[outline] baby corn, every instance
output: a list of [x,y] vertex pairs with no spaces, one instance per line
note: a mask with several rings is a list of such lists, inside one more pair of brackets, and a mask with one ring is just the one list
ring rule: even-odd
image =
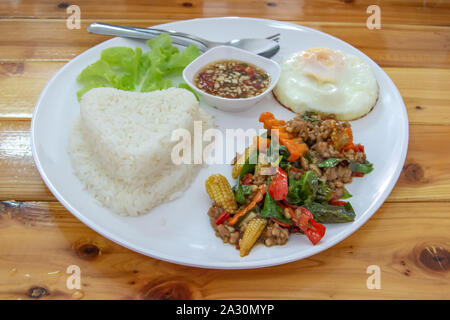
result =
[[211,199],[217,203],[222,208],[230,213],[235,213],[238,207],[232,190],[230,185],[227,179],[223,176],[219,174],[214,174],[209,177],[205,182],[206,190]]
[[263,218],[258,218],[250,220],[246,228],[243,236],[240,243],[240,256],[243,257],[249,254],[250,251],[258,239],[261,235],[267,224],[267,220]]

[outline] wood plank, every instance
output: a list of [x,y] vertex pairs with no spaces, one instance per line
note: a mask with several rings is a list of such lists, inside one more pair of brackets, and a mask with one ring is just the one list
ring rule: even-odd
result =
[[[392,68],[388,67],[384,69],[396,84],[400,91],[406,104],[409,118],[411,124],[441,124],[450,125],[450,93],[447,88],[450,81],[450,71],[446,69],[400,68]],[[17,119],[30,119],[36,102],[42,90],[50,79],[66,62],[49,61],[18,61],[14,62],[0,62],[0,118]]]
[[445,153],[450,152],[450,126],[428,126],[410,125],[409,146],[408,153],[402,173],[393,191],[389,197],[389,201],[435,201],[443,200],[448,201],[450,198],[450,170],[448,170],[448,160],[450,156]]
[[396,85],[400,92],[406,105],[410,124],[441,124],[450,125],[450,91],[448,90],[450,81],[450,69],[444,69],[403,68],[383,68]]
[[[364,24],[307,23],[295,21],[300,24],[317,29],[337,37],[347,42],[361,50],[383,67],[395,66],[400,67],[421,67],[448,68],[450,61],[448,50],[450,43],[450,27],[436,27],[389,25],[384,26],[382,30],[368,30]],[[65,27],[65,20],[0,20],[0,33],[3,35],[0,40],[0,60],[23,60],[27,59],[50,60],[68,60],[73,58],[89,48],[109,38],[105,36],[88,34],[86,28],[92,21],[83,21],[81,30],[70,30]],[[162,20],[112,20],[107,22],[117,24],[126,24],[144,27],[167,22]],[[33,33],[33,37],[28,36]]]
[[[0,279],[0,299],[31,299],[30,294],[43,299],[272,299],[275,291],[277,299],[377,299],[450,299],[450,283],[448,278],[450,249],[448,203],[427,203],[427,210],[416,203],[386,203],[367,223],[351,236],[335,246],[310,258],[280,266],[260,269],[236,271],[208,270],[175,265],[146,257],[119,246],[94,232],[71,215],[59,203],[33,202],[18,203],[0,202],[0,244]],[[81,290],[69,290],[66,286],[67,277],[66,270],[70,264],[81,268]],[[368,277],[367,268],[371,265],[378,265],[381,271],[381,290],[369,290],[366,285]]]
[[[448,168],[448,160],[450,156],[450,126],[411,125],[409,149],[405,165],[401,176],[388,200],[392,202],[407,201],[450,201],[450,172]],[[15,121],[1,120],[0,125],[0,200],[44,201],[55,200],[42,181],[33,161],[30,144],[29,121]]]
[[0,62],[0,118],[17,119],[31,119],[34,106],[42,90],[50,79],[66,62],[21,62]]
[[[449,1],[435,0],[385,0],[381,1],[363,0],[275,0],[271,1],[241,0],[232,0],[224,2],[219,0],[202,1],[198,0],[151,0],[132,0],[124,2],[119,0],[110,0],[99,2],[94,2],[87,0],[76,0],[69,3],[80,6],[82,17],[86,19],[119,19],[125,16],[131,19],[188,19],[202,17],[230,16],[265,17],[281,20],[349,22],[365,23],[369,16],[366,12],[369,5],[377,4],[381,8],[381,23],[439,25],[449,25],[450,5]],[[69,2],[56,2],[51,0],[44,0],[37,2],[30,0],[18,1],[4,1],[0,3],[0,18],[54,18],[65,19],[68,15],[66,11]]]
[[31,199],[56,200],[46,187],[39,174],[32,157],[29,128],[30,128],[30,121],[0,121],[0,198],[3,200],[18,200]]

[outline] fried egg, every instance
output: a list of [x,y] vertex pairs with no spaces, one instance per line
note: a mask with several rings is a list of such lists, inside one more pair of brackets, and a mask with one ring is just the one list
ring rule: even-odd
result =
[[287,57],[280,63],[281,69],[281,76],[273,91],[278,101],[286,107],[297,113],[302,113],[306,111],[313,111],[325,114],[335,114],[338,120],[352,120],[362,117],[371,111],[378,99],[379,91],[378,85],[374,75],[368,64],[356,56],[327,48],[314,48],[295,53]]

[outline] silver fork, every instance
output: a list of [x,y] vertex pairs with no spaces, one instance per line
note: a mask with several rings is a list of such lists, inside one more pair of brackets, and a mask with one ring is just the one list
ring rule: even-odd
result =
[[131,38],[148,39],[153,38],[162,33],[166,33],[170,34],[174,43],[185,46],[193,43],[197,45],[201,51],[206,51],[213,47],[221,45],[228,45],[252,52],[266,57],[270,57],[277,53],[280,48],[278,42],[281,38],[279,33],[266,38],[256,39],[236,39],[225,42],[219,42],[207,40],[194,35],[176,31],[151,28],[143,28],[128,26],[113,25],[95,22],[88,27],[87,31],[91,33],[124,37]]

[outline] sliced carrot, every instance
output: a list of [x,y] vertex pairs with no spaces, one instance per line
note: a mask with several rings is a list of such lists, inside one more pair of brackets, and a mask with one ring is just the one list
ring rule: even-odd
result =
[[350,140],[353,140],[353,134],[351,129],[349,128],[345,128],[345,130]]
[[285,125],[285,121],[275,119],[272,113],[268,112],[265,112],[260,115],[259,121],[264,124],[264,128],[271,131],[271,135],[275,135],[279,140],[280,144],[284,145],[290,153],[289,161],[295,161],[306,153],[308,149],[306,144],[304,144],[300,138],[293,138],[291,134],[287,132],[285,128],[281,126]]
[[262,201],[267,191],[267,186],[268,185],[264,184],[259,187],[259,188],[252,200],[248,205],[236,213],[232,218],[227,221],[228,225],[232,226],[236,224],[240,218],[253,208],[261,201]]

